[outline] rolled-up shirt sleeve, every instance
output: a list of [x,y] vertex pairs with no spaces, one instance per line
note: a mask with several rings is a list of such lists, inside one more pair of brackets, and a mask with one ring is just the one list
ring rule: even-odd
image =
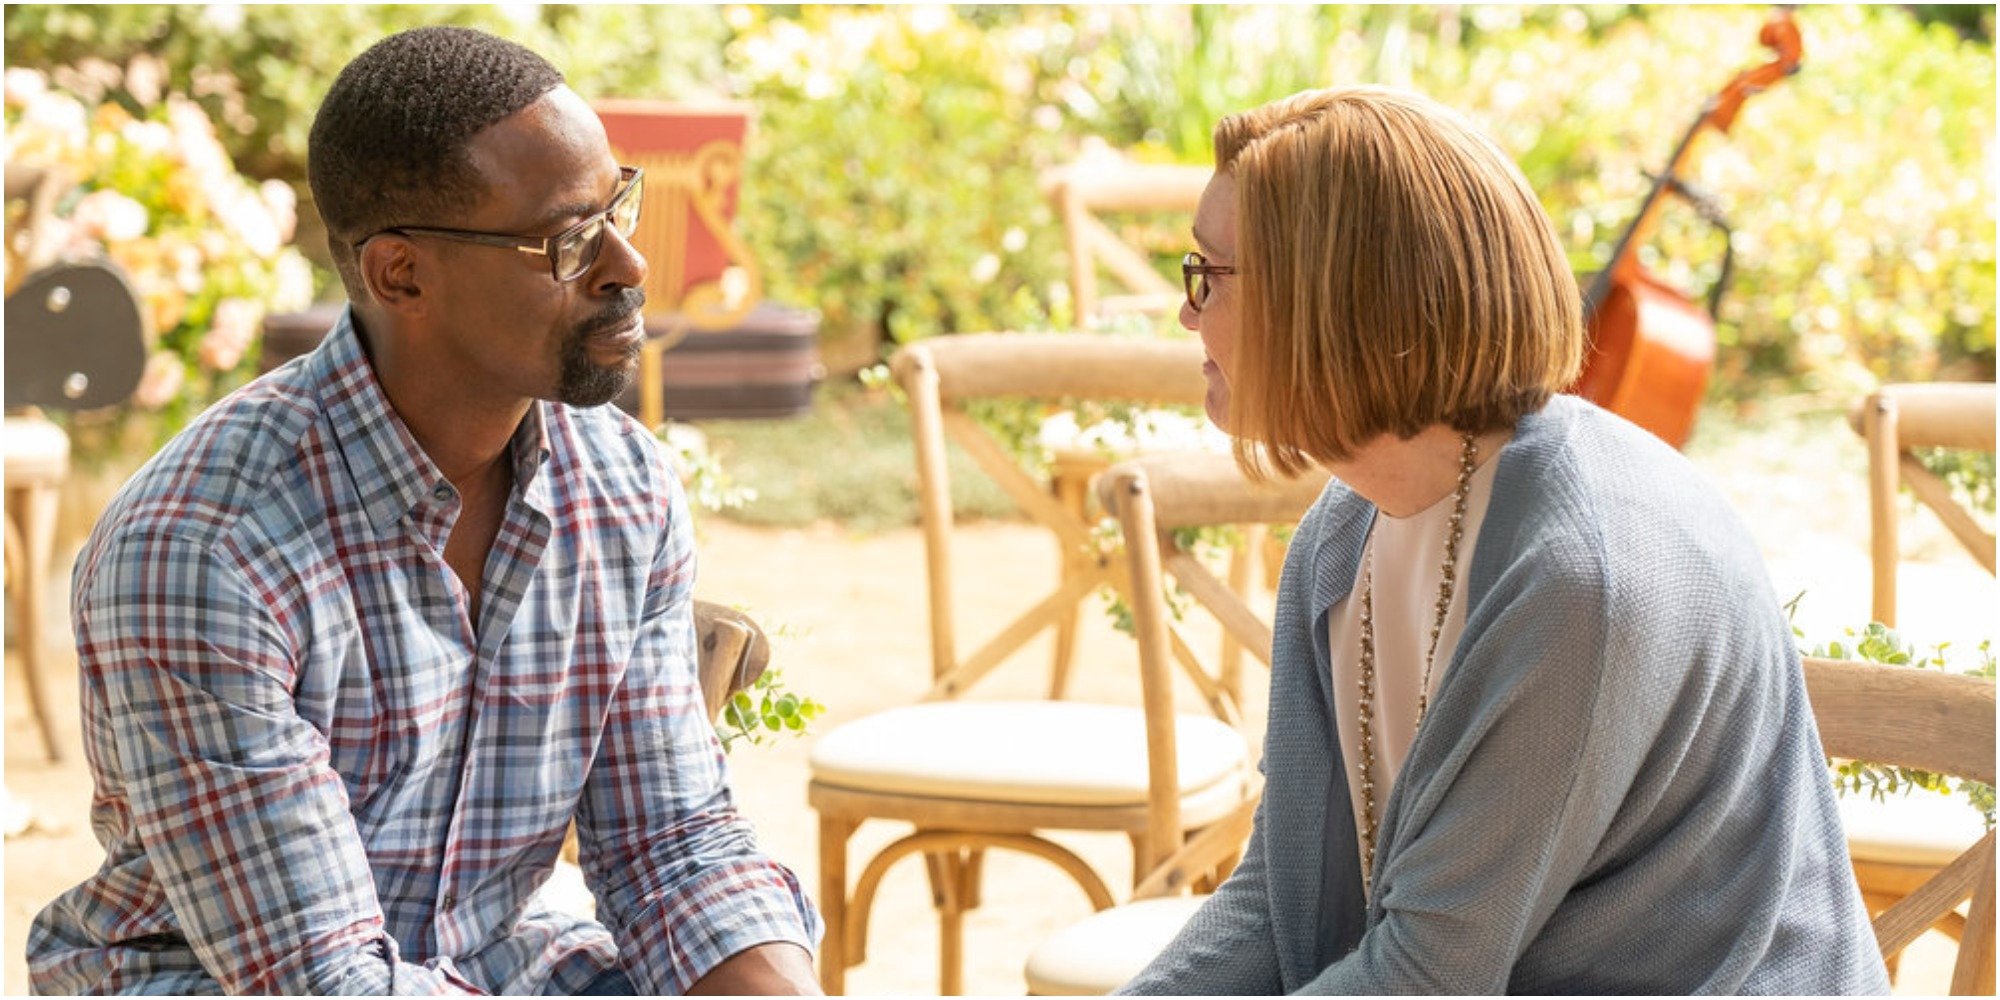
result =
[[386,934],[373,876],[323,733],[298,715],[292,696],[297,654],[274,610],[280,603],[254,585],[228,545],[195,545],[159,529],[129,535],[104,553],[77,605],[85,701],[101,699],[103,710],[86,716],[112,730],[108,742],[91,741],[96,753],[115,752],[118,766],[93,768],[99,775],[116,774],[123,797],[130,822],[182,932],[204,968],[231,994],[408,994],[477,992],[442,959],[425,965],[400,962],[398,944]]
[[680,994],[730,956],[763,943],[789,942],[811,950],[820,932],[819,919],[793,872],[760,852],[749,824],[736,811],[728,788],[725,761],[699,689],[692,611],[694,553],[685,500],[677,484],[669,485],[668,518],[649,581],[644,615],[632,655],[612,699],[577,818],[581,860],[604,922],[619,944],[621,963],[642,993]]

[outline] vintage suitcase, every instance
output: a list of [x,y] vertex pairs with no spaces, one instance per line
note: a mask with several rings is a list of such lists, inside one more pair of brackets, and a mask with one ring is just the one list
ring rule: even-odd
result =
[[294,358],[313,351],[337,321],[345,306],[344,302],[316,304],[301,312],[267,314],[263,322],[258,365],[259,374],[267,373]]
[[[779,418],[809,412],[815,387],[825,376],[817,351],[819,313],[766,302],[759,305],[732,328],[714,331],[692,330],[660,356],[664,416],[678,420]],[[674,317],[648,318],[649,334],[665,337],[678,325]],[[639,389],[637,382],[617,401],[627,412],[639,413]]]

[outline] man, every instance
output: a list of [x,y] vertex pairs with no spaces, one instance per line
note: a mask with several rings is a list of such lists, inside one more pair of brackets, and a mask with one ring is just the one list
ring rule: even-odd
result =
[[[792,873],[760,854],[728,795],[721,753],[697,692],[690,604],[693,564],[686,501],[650,435],[604,404],[635,373],[645,261],[629,245],[644,178],[614,162],[600,122],[551,65],[524,48],[465,28],[422,28],[381,41],[343,70],[314,121],[309,176],[352,305],[319,348],[213,407],[142,470],[111,505],[78,560],[73,588],[95,829],[108,854],[102,869],[39,914],[28,947],[38,992],[503,993],[816,992],[809,952],[819,923]],[[600,923],[549,912],[533,900],[574,817]]]

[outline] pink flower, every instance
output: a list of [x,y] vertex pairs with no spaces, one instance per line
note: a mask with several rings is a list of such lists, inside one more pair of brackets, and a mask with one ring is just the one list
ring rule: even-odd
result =
[[211,319],[211,328],[201,338],[197,351],[198,359],[203,366],[215,371],[227,371],[237,367],[254,339],[262,319],[262,308],[258,303],[245,299],[231,298],[218,301]]
[[154,105],[159,101],[164,88],[167,69],[163,59],[143,54],[134,58],[125,70],[125,89],[143,107]]
[[179,395],[185,380],[185,366],[181,358],[172,352],[161,351],[153,354],[148,358],[138,385],[132,395],[132,404],[142,409],[155,410],[162,408]]

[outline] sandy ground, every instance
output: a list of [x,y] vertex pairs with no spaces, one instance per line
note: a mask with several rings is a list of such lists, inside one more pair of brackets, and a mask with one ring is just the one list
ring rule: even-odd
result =
[[[702,527],[702,594],[745,607],[775,633],[776,662],[790,686],[828,704],[820,731],[875,710],[914,700],[926,686],[928,651],[921,537],[914,529],[856,538],[833,527],[760,531],[712,519]],[[1812,635],[1827,635],[1868,618],[1867,507],[1859,476],[1842,475],[1831,493],[1825,476],[1761,476],[1712,469],[1753,525],[1781,596],[1810,591],[1799,620]],[[10,649],[6,692],[5,785],[32,809],[35,826],[5,843],[4,990],[25,992],[24,945],[30,918],[47,900],[94,869],[102,857],[84,818],[91,788],[78,751],[59,767],[43,761]],[[1037,940],[1089,911],[1080,890],[1044,862],[997,851],[989,858],[984,905],[967,918],[966,987],[975,994],[1020,994],[1022,962]],[[965,636],[982,637],[1045,594],[1056,568],[1050,536],[1024,524],[1000,523],[962,527],[957,550]],[[1993,635],[1995,581],[1919,516],[1912,518],[1905,550],[1915,557],[1903,570],[1905,632],[1930,639],[1974,640]],[[886,878],[875,912],[869,960],[849,973],[849,991],[858,994],[925,994],[937,991],[937,930],[920,864],[905,861]],[[807,739],[736,750],[730,759],[741,807],[756,825],[766,847],[816,889],[817,821],[805,801]],[[1085,699],[1130,701],[1131,644],[1093,613],[1087,615],[1076,692]],[[1033,696],[1046,682],[1048,646],[1040,640],[978,691],[980,697]],[[1069,835],[1058,838],[1093,864],[1116,889],[1130,877],[1130,845],[1120,836]],[[1941,993],[1948,978],[1934,942],[1922,942],[1906,961],[1903,990]],[[865,825],[852,844],[850,871],[907,829],[895,823]],[[79,746],[74,701],[63,697],[59,731],[65,747]],[[54,691],[74,690],[74,657],[56,657]]]

